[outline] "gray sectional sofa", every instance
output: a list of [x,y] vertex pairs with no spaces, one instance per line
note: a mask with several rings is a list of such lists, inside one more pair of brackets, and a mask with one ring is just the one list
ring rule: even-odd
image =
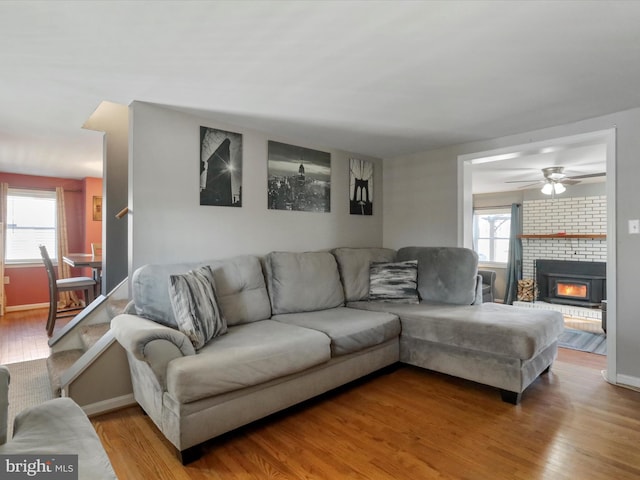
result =
[[[481,281],[477,273],[477,257],[473,251],[461,248],[409,247],[397,251],[378,248],[339,248],[329,252],[272,252],[263,258],[243,256],[222,260],[166,265],[149,265],[139,268],[132,277],[133,308],[112,320],[112,331],[127,352],[136,400],[187,462],[197,444],[400,361],[500,388],[504,400],[518,403],[525,388],[550,367],[557,353],[557,339],[564,327],[561,313],[482,303]],[[212,265],[218,305],[227,323],[227,331],[196,351],[188,337],[178,330],[169,295],[169,276],[186,272],[203,265]],[[417,289],[421,303],[369,300],[369,277],[371,263],[408,262],[417,265]]]

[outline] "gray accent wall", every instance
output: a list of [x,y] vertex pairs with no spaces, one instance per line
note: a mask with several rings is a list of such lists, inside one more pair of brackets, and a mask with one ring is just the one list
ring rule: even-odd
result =
[[[144,264],[182,262],[224,258],[245,254],[265,254],[271,251],[302,251],[328,249],[341,246],[356,247],[362,246],[377,247],[382,246],[382,160],[335,150],[329,147],[309,144],[302,138],[280,138],[277,131],[266,133],[253,131],[163,106],[135,101],[130,107],[130,163],[129,167],[130,249],[130,271]],[[323,213],[271,210],[267,209],[267,143],[268,139],[331,153],[331,212]],[[200,206],[199,193],[200,126],[212,127],[243,134],[243,207]],[[349,215],[349,161],[351,157],[374,161],[374,203],[372,216]]]
[[461,155],[494,150],[511,146],[612,129],[616,129],[616,155],[615,166],[616,186],[615,201],[616,209],[615,228],[617,255],[615,267],[617,288],[616,317],[616,360],[618,380],[640,387],[640,319],[637,302],[638,276],[640,269],[640,235],[629,235],[627,229],[627,220],[640,218],[640,189],[637,184],[640,179],[640,109],[637,108],[582,121],[504,137],[384,160],[385,181],[384,186],[385,205],[384,210],[384,247],[398,248],[409,243],[428,245],[438,244],[456,246],[462,237],[459,231],[457,189],[459,172],[457,156]]
[[129,114],[127,106],[105,101],[101,103],[94,113],[85,123],[82,128],[104,132],[103,141],[103,215],[102,232],[103,260],[101,293],[107,294],[127,277],[128,269],[127,247],[128,237],[128,229],[127,218],[118,219],[115,215],[128,205],[128,174],[129,162],[128,153]]
[[384,245],[389,248],[398,249],[405,246],[457,246],[457,197],[458,173],[456,164],[457,154],[455,149],[448,148],[435,151],[424,152],[384,161],[384,177],[383,194],[385,201],[383,206],[384,228]]

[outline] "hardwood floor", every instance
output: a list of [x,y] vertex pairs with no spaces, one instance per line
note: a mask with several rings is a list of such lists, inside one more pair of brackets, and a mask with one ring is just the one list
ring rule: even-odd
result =
[[206,443],[202,447],[203,457],[184,468],[178,461],[173,448],[137,406],[92,419],[120,479],[244,479],[248,478],[307,479],[431,479],[640,479],[640,393],[605,383],[601,374],[605,366],[605,357],[560,348],[559,356],[550,373],[538,379],[525,393],[519,407],[503,403],[495,389],[405,365],[392,372],[372,377]]
[[[48,339],[45,328],[48,314],[48,308],[42,309],[28,310],[8,313],[0,318],[0,364],[5,364],[25,361],[48,357],[49,353]],[[56,329],[62,328],[71,318],[57,319]]]
[[[408,366],[361,381],[203,444],[201,458],[185,467],[180,464],[173,448],[137,406],[91,418],[120,479],[298,479],[507,479],[521,480],[544,479],[640,479],[640,393],[605,383],[600,372],[606,368],[606,357],[561,348],[550,374],[541,377],[527,389],[519,406],[503,403],[496,389]],[[3,363],[47,356],[45,311],[11,313],[0,320],[0,356]]]

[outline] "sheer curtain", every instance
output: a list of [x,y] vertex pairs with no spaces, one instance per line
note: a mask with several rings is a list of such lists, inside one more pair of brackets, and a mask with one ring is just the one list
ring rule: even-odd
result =
[[522,280],[522,242],[518,235],[522,233],[521,209],[521,205],[514,203],[511,207],[511,209],[509,252],[506,275],[505,304],[512,304],[517,297],[518,280]]
[[[4,279],[5,273],[5,255],[6,233],[7,207],[8,183],[0,183],[0,279]],[[4,282],[2,280],[0,290],[0,316],[4,316],[6,309],[6,294]]]
[[[65,210],[64,191],[63,187],[56,187],[56,199],[57,221],[56,225],[57,245],[58,278],[70,278],[70,266],[63,261],[63,256],[68,254],[68,247],[67,226]],[[80,306],[81,303],[75,292],[71,291],[59,292],[59,308],[71,307]]]

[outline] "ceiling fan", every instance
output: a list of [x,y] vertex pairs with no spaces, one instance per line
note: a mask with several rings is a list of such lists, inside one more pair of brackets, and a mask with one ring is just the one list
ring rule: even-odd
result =
[[568,177],[564,172],[564,167],[560,166],[541,168],[544,178],[531,184],[531,180],[526,180],[508,181],[504,183],[529,183],[529,184],[519,188],[523,189],[542,184],[541,192],[544,194],[551,195],[562,193],[566,190],[565,185],[574,185],[580,183],[580,180],[590,178],[605,176],[606,172],[587,174]]

